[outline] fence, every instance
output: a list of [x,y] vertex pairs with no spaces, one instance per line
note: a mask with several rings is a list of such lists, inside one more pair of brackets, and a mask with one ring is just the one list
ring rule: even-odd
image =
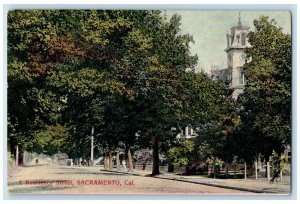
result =
[[[134,167],[135,170],[141,171],[145,170],[143,171],[149,171],[151,172],[153,167],[152,164],[153,163],[147,163],[146,165],[140,164],[135,164]],[[168,166],[166,165],[160,165],[159,168],[160,172],[167,172],[168,170]]]
[[[246,163],[240,164],[242,163],[229,163],[220,167],[216,169],[216,173],[213,166],[208,166],[208,171],[203,173],[204,174],[208,173],[207,174],[211,177],[222,178],[237,178],[258,179],[262,179],[271,180],[274,175],[274,171],[273,167],[268,163],[270,162],[265,162],[259,163],[255,162],[253,165],[249,165]],[[290,178],[290,164],[287,164],[287,170],[282,172],[278,176],[277,180],[284,180],[288,181]]]
[[[252,165],[245,163],[230,163],[224,164],[219,167],[209,166],[204,163],[183,167],[178,167],[174,168],[174,173],[178,174],[187,175],[207,175],[212,178],[228,178],[235,179],[233,178],[240,179],[258,179],[271,180],[274,175],[274,170],[271,165],[263,162],[259,163],[255,163]],[[279,178],[278,176],[277,181],[290,181],[290,164],[288,164],[287,170],[280,173]],[[159,170],[166,173],[168,169],[167,166],[161,166]],[[140,165],[137,169],[141,169]],[[151,169],[152,165],[148,168]]]

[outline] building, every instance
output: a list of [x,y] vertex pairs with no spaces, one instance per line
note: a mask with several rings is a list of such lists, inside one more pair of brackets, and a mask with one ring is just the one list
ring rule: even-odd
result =
[[180,129],[180,133],[177,134],[176,138],[179,139],[186,139],[195,138],[197,135],[195,131],[193,129],[191,125],[186,126],[184,129]]
[[226,82],[229,88],[234,89],[233,96],[236,99],[240,93],[242,93],[244,89],[246,81],[243,72],[243,66],[247,60],[249,61],[250,59],[246,59],[246,56],[244,52],[246,48],[252,47],[248,41],[247,36],[249,31],[249,27],[242,25],[240,16],[239,14],[238,23],[236,26],[231,27],[230,32],[226,34],[227,40],[227,48],[224,50],[227,54],[227,69],[215,69],[212,66],[211,72],[211,76],[213,80],[220,80]]
[[229,79],[230,81],[227,65],[226,67],[218,65],[212,65],[211,67],[211,71],[210,76],[213,80],[218,81],[223,81],[224,83],[228,85],[229,83]]
[[[227,64],[225,67],[221,65],[220,66],[214,65],[211,67],[211,71],[210,76],[213,80],[223,81],[228,87],[234,90],[232,97],[237,99],[238,95],[243,92],[246,82],[243,72],[243,66],[246,62],[246,56],[244,52],[246,48],[250,48],[251,46],[247,39],[247,35],[249,31],[249,27],[242,25],[240,14],[239,13],[238,24],[230,28],[230,32],[226,34],[227,40],[227,48],[224,50],[227,54]],[[182,139],[187,139],[196,137],[197,135],[191,126],[188,126],[184,129],[180,130],[180,132],[177,136],[177,138]],[[248,58],[247,61],[251,61]]]

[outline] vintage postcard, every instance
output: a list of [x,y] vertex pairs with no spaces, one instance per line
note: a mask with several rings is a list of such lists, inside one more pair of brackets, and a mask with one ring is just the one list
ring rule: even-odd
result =
[[287,10],[266,11],[258,10],[93,10],[14,9],[8,11],[7,18],[7,172],[7,189],[9,194],[80,194],[193,195],[289,195],[291,191],[291,80],[292,62],[291,13]]

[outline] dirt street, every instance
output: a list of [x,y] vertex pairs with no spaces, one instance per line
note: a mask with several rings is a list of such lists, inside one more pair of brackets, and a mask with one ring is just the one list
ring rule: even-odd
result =
[[117,173],[101,172],[99,167],[79,167],[57,166],[47,166],[20,167],[23,168],[8,178],[8,191],[13,194],[17,193],[50,194],[177,194],[181,195],[190,194],[207,194],[230,195],[252,194],[251,193],[240,191],[214,187],[203,185],[161,179],[148,177],[134,176]]

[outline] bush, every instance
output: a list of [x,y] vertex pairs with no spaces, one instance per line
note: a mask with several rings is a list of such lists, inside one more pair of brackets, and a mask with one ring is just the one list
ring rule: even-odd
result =
[[7,161],[9,165],[12,165],[14,160],[13,155],[12,156],[10,152],[7,152]]

